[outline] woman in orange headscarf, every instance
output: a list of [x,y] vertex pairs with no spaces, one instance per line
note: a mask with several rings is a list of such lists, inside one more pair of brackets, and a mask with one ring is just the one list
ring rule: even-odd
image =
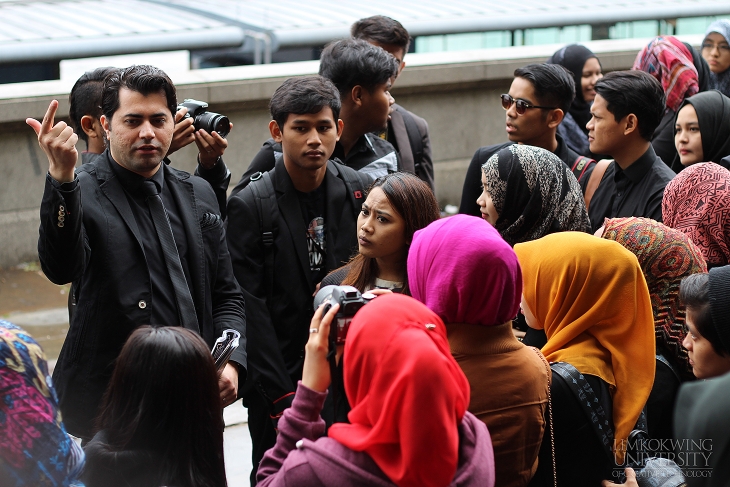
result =
[[553,457],[555,461],[557,482],[561,486],[583,486],[600,485],[601,479],[610,478],[612,468],[623,464],[626,441],[636,423],[649,395],[654,380],[655,362],[654,322],[648,288],[636,256],[617,243],[578,232],[562,232],[514,246],[523,274],[523,310],[529,326],[545,330],[547,342],[541,351],[552,365],[553,381],[551,385],[554,445],[549,434],[545,433],[537,472],[532,485],[553,485]]

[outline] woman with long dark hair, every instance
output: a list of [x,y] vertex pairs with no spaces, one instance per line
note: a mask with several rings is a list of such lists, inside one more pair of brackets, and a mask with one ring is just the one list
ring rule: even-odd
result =
[[335,284],[350,285],[363,292],[377,288],[389,289],[398,292],[409,294],[406,262],[408,249],[416,231],[426,226],[440,217],[438,203],[430,187],[413,174],[402,172],[395,172],[379,178],[371,185],[357,222],[359,252],[344,266],[334,271],[322,281],[321,286]]
[[226,486],[223,452],[223,423],[217,373],[210,351],[200,337],[188,330],[178,327],[154,327],[143,326],[133,332],[118,357],[111,381],[105,395],[98,423],[99,430],[86,447],[87,462],[83,477],[87,487],[146,486],[174,485],[180,487]]

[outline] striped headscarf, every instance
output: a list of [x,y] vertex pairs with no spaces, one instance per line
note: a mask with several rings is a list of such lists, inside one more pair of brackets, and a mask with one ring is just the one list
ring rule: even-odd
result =
[[638,53],[632,69],[643,71],[653,76],[661,83],[666,95],[666,107],[676,112],[685,99],[699,92],[698,70],[694,67],[692,54],[684,43],[672,36],[660,36],[655,38]]

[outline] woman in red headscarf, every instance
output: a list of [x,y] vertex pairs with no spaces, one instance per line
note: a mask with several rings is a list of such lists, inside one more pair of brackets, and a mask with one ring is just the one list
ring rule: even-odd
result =
[[451,355],[444,324],[436,314],[414,299],[404,295],[392,294],[379,297],[361,309],[353,319],[347,337],[344,368],[345,391],[352,408],[348,416],[350,423],[337,423],[324,435],[325,425],[319,414],[330,382],[330,371],[327,359],[329,326],[339,307],[335,305],[322,319],[322,308],[318,309],[312,321],[303,372],[292,406],[286,410],[280,420],[276,446],[266,453],[259,467],[257,478],[260,486],[282,485],[363,486],[494,486],[494,461],[491,440],[485,425],[466,410],[469,403],[469,386],[465,376]]

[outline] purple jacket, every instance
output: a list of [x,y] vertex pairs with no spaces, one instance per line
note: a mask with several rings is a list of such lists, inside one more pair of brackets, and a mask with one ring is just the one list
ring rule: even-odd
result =
[[[358,486],[393,487],[393,483],[380,469],[368,454],[351,450],[334,439],[324,436],[325,423],[319,415],[327,394],[314,391],[302,385],[300,380],[292,406],[285,411],[278,424],[279,430],[276,445],[265,453],[258,470],[257,477],[259,487],[280,486]],[[464,487],[493,487],[495,478],[493,449],[490,436],[485,424],[467,411],[459,427],[459,463],[455,476],[450,485]]]

